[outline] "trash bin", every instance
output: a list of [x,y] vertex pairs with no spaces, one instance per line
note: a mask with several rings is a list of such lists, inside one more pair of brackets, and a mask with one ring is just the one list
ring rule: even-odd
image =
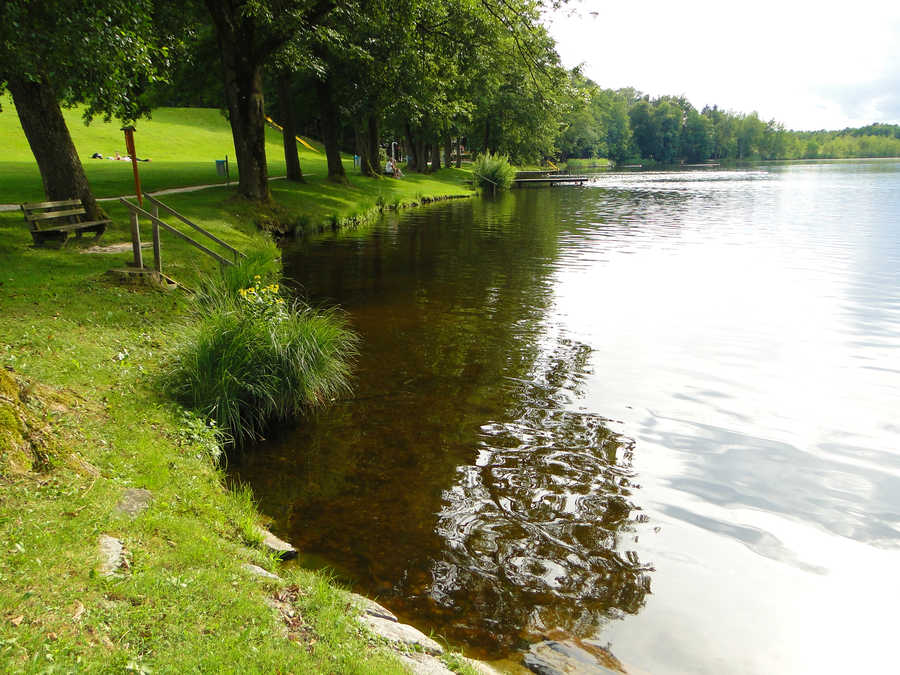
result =
[[227,177],[227,165],[226,160],[215,160],[217,175],[221,177]]

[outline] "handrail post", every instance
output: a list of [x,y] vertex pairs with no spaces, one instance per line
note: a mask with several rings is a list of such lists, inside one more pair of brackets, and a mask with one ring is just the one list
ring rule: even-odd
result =
[[[152,223],[153,244],[154,258],[154,267],[157,273],[162,274],[161,250],[160,243],[159,226],[156,219]],[[159,210],[158,208],[154,203],[152,212],[155,218],[158,219],[159,215]]]
[[134,260],[134,266],[139,269],[143,269],[143,265],[138,214],[134,211],[130,209],[130,219],[132,239]]

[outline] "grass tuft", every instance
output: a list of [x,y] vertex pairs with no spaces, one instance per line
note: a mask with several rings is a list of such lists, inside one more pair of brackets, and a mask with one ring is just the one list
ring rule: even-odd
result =
[[[356,353],[357,337],[347,326],[343,316],[335,310],[317,310],[296,300],[284,299],[279,283],[265,284],[261,274],[251,274],[266,256],[253,254],[215,284],[207,284],[195,310],[195,323],[185,327],[184,337],[176,349],[172,363],[164,377],[168,392],[185,405],[208,417],[240,447],[261,438],[266,428],[274,422],[292,419],[309,409],[323,404],[349,390],[351,362]],[[249,278],[251,284],[234,292],[232,284]]]

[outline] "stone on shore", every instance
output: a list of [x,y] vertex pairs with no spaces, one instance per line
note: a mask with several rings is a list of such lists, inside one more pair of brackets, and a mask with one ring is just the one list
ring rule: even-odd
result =
[[282,540],[267,530],[261,530],[262,540],[262,545],[278,556],[281,560],[289,560],[297,557],[298,553],[296,549],[290,544]]
[[422,651],[434,655],[440,655],[444,651],[442,646],[414,627],[365,613],[358,617],[359,621],[365,625],[375,634],[391,642],[407,646],[417,651]]
[[134,518],[148,508],[149,504],[152,499],[152,494],[149,490],[143,489],[128,489],[123,494],[119,501],[115,506],[114,511],[119,514],[125,514],[132,518]]
[[453,671],[448,668],[441,660],[431,655],[414,652],[409,653],[399,653],[399,659],[409,672],[415,675],[454,675]]
[[104,534],[100,535],[98,544],[99,550],[99,562],[97,568],[97,574],[103,577],[110,577],[117,576],[119,568],[122,566],[124,557],[124,547],[121,541],[113,537]]
[[266,579],[280,581],[280,577],[256,565],[249,563],[245,563],[242,568],[251,574],[251,575]]
[[389,621],[398,622],[397,618],[391,611],[372,600],[356,593],[350,593],[351,604],[366,614],[376,617],[384,619]]

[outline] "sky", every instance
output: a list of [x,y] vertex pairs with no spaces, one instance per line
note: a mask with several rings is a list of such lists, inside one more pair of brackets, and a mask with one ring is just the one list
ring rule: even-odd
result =
[[633,87],[649,95],[685,95],[698,110],[708,104],[743,113],[757,111],[763,120],[774,119],[795,130],[839,129],[877,122],[900,123],[900,1],[858,0],[851,2],[793,0],[742,2],[715,0],[617,0],[570,0],[568,7],[549,14],[547,23],[565,67],[583,65],[584,74],[605,88]]

